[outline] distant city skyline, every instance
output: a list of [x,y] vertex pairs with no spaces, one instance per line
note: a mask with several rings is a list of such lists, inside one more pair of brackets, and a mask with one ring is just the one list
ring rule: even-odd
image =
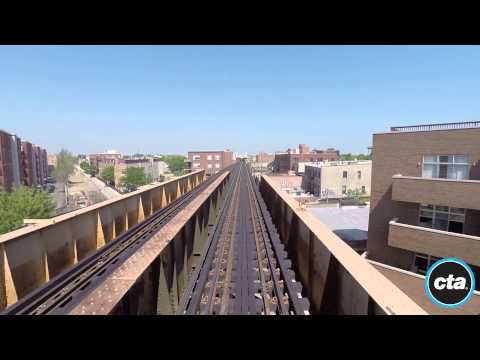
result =
[[41,145],[51,154],[65,148],[75,153],[96,153],[112,149],[122,153],[185,154],[193,150],[231,150],[240,154],[281,151],[305,142],[311,149],[337,148],[343,153],[367,153],[373,133],[388,132],[391,126],[479,120],[478,86],[480,74],[480,47],[476,46],[0,46],[0,128]]

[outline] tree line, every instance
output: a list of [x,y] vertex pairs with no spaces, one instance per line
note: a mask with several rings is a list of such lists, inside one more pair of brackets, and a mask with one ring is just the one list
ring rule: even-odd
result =
[[371,154],[366,155],[364,154],[359,154],[357,155],[349,153],[348,153],[340,155],[340,159],[343,161],[363,160],[370,160],[372,159]]

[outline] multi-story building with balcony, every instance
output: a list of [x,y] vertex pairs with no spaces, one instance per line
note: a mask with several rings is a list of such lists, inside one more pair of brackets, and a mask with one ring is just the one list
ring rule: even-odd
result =
[[11,153],[12,157],[13,179],[13,186],[18,187],[24,184],[24,173],[22,165],[21,139],[15,135],[11,135]]
[[0,130],[0,188],[10,191],[13,185],[13,171],[12,156],[11,135],[4,131]]
[[370,211],[367,248],[368,258],[389,265],[424,274],[432,263],[440,258],[453,257],[461,259],[471,265],[476,275],[480,275],[480,122],[469,122],[392,128],[390,133],[373,134],[373,158]]
[[0,130],[0,186],[7,191],[11,190],[22,185],[30,186],[43,185],[46,177],[48,168],[47,163],[47,151],[26,141],[22,141],[18,136],[9,133],[5,131]]
[[212,175],[218,172],[224,168],[230,165],[235,161],[233,152],[229,150],[223,151],[196,151],[188,152],[188,162],[191,166],[191,170],[196,171],[194,170],[204,169],[207,175]]
[[29,186],[36,186],[37,184],[36,169],[34,155],[33,151],[33,147],[31,143],[26,141],[22,141],[21,145],[22,155],[22,165],[24,181],[24,185]]

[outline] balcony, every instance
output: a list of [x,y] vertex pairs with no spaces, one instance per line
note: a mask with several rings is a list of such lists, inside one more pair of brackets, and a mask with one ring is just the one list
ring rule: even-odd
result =
[[399,223],[396,218],[389,223],[388,245],[394,247],[416,252],[429,254],[438,257],[455,257],[463,260],[472,265],[480,266],[480,237],[455,233],[433,229]]
[[480,181],[476,180],[459,180],[432,178],[412,177],[399,175],[392,176],[392,200],[399,201],[437,205],[478,210],[480,210],[480,202],[477,200],[480,199]]

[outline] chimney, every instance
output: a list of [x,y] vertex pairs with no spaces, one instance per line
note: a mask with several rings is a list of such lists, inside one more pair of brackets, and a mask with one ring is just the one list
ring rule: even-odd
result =
[[310,151],[308,145],[304,144],[299,144],[299,153],[302,154],[306,154],[310,153]]

